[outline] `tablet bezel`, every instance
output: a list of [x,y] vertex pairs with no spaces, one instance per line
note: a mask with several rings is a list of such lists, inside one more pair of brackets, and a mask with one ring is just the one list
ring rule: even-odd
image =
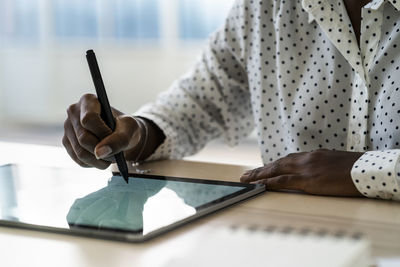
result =
[[[21,222],[0,219],[0,226],[55,233],[59,233],[68,235],[81,236],[102,239],[112,240],[135,243],[146,241],[202,217],[238,203],[246,199],[253,197],[262,193],[266,190],[264,185],[256,184],[245,184],[236,182],[191,178],[186,178],[180,177],[130,173],[128,178],[136,178],[155,179],[169,181],[191,182],[192,183],[209,184],[235,186],[245,187],[244,188],[236,192],[200,206],[196,208],[196,213],[190,216],[163,227],[157,229],[144,235],[134,234],[134,231],[128,231],[130,230],[109,228],[95,229],[94,227],[82,225],[68,229],[58,227],[32,224]],[[1,165],[0,167],[4,167],[8,165],[19,166],[15,164],[7,164],[5,165]],[[112,172],[113,175],[120,175],[120,172]]]

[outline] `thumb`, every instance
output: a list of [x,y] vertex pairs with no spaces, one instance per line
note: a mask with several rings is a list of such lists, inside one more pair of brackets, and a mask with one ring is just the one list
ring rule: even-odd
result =
[[94,151],[96,158],[100,159],[104,159],[123,151],[127,150],[135,146],[137,138],[134,138],[137,136],[139,127],[137,122],[134,118],[130,116],[124,115],[116,118],[116,126],[114,132],[107,136],[99,142],[96,146]]

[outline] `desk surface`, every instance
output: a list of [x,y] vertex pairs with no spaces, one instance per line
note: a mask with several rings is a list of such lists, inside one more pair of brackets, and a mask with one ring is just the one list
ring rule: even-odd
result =
[[[306,229],[325,230],[331,232],[345,231],[351,233],[357,232],[365,235],[371,240],[373,256],[400,256],[400,203],[381,200],[373,200],[361,198],[340,198],[315,196],[293,193],[284,193],[268,192],[263,195],[211,215],[142,244],[131,244],[23,230],[7,228],[0,228],[0,249],[1,253],[0,262],[1,266],[44,266],[56,264],[62,266],[157,266],[168,261],[171,256],[184,254],[186,248],[194,245],[202,235],[207,234],[207,230],[218,225],[249,225],[263,227],[273,226],[286,227],[297,229]],[[148,163],[142,168],[151,168],[153,174],[214,179],[230,181],[237,181],[243,171],[249,167],[185,161],[163,161],[154,163]],[[13,162],[19,162],[42,163],[45,156],[53,165],[72,166],[76,167],[63,150],[59,148],[5,143],[0,143],[0,163]]]

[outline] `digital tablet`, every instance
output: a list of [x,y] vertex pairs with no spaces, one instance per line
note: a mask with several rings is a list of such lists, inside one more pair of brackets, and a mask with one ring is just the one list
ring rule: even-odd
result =
[[91,169],[67,169],[19,165],[2,165],[0,169],[0,225],[4,226],[108,239],[132,242],[142,242],[207,214],[252,197],[265,191],[265,187],[261,185],[206,180],[137,174],[131,174],[127,184],[119,174]]

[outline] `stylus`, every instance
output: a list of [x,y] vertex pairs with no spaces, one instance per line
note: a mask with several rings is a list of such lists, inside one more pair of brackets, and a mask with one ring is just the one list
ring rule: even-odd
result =
[[[101,117],[107,125],[113,132],[115,129],[115,120],[112,114],[111,108],[108,99],[103,81],[97,61],[95,54],[93,50],[88,50],[86,53],[86,57],[94,84],[99,103],[101,104]],[[128,184],[129,177],[127,164],[124,155],[122,151],[114,156],[118,167],[121,174],[126,182]]]

